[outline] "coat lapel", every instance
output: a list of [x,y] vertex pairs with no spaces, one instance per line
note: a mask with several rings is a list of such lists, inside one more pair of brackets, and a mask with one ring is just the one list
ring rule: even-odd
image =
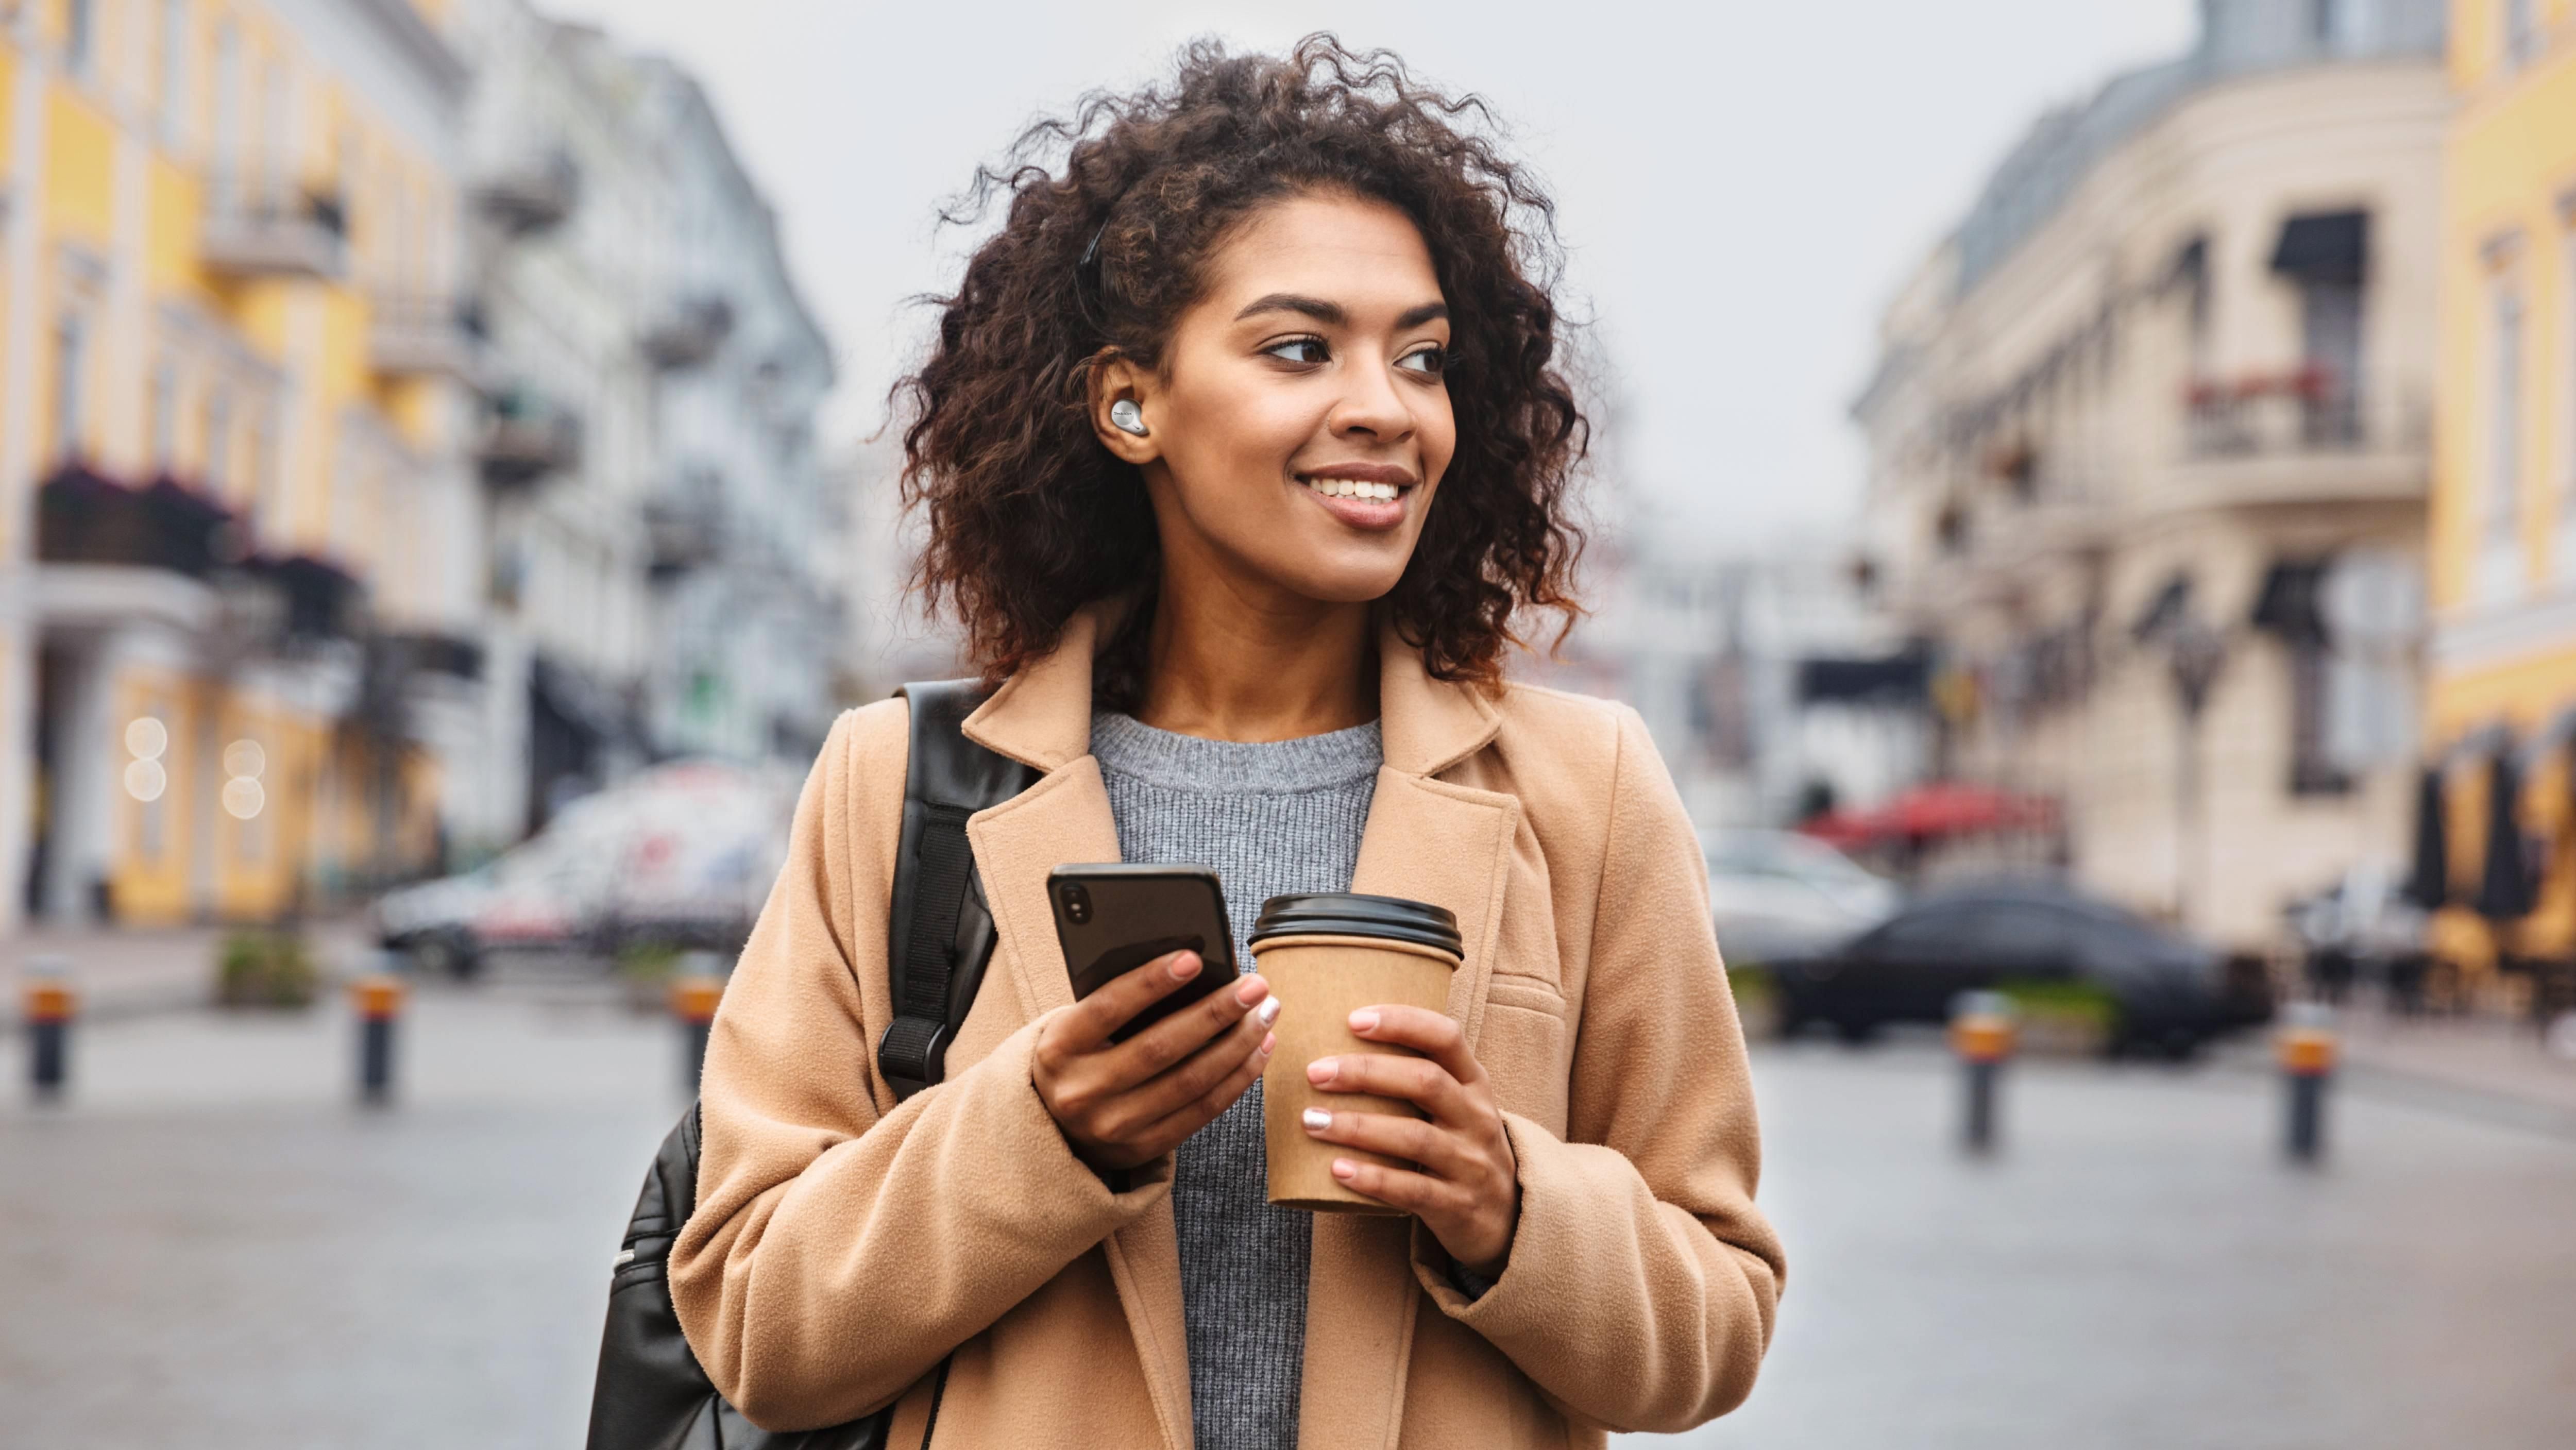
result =
[[[1015,677],[968,720],[964,731],[980,743],[1047,773],[1017,798],[973,816],[968,831],[996,927],[998,964],[1010,980],[1022,1023],[1073,1001],[1068,971],[1054,932],[1045,879],[1058,864],[1116,862],[1120,857],[1115,825],[1097,761],[1088,754],[1091,615],[1069,628],[1065,648]],[[1134,1339],[1167,1447],[1186,1450],[1192,1440],[1185,1319],[1173,1213],[1167,1195],[1104,1243],[1103,1250]]]
[[[1492,705],[1470,688],[1429,678],[1416,653],[1390,632],[1381,640],[1381,719],[1386,761],[1378,777],[1352,890],[1428,901],[1456,913],[1466,954],[1452,985],[1448,1009],[1474,1044],[1480,1027],[1502,908],[1502,886],[1520,814],[1516,799],[1431,778],[1489,743],[1500,725]],[[1315,1216],[1299,1437],[1306,1450],[1394,1446],[1399,1438],[1415,1320],[1423,1300],[1410,1269],[1410,1220],[1326,1214]]]

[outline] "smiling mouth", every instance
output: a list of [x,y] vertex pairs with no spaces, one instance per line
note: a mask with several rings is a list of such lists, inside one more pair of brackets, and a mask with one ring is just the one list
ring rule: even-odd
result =
[[1323,497],[1383,502],[1394,501],[1412,491],[1413,485],[1345,478],[1296,475],[1297,482]]

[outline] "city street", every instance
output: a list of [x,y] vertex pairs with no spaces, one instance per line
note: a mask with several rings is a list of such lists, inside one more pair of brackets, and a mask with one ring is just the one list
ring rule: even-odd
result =
[[[1935,1045],[1903,1040],[1864,1054],[1816,1043],[1757,1052],[1768,1162],[1762,1198],[1790,1237],[1793,1278],[1763,1386],[1741,1414],[1695,1435],[1621,1443],[1704,1447],[2561,1446],[2576,1438],[2576,1260],[2566,1216],[2576,1197],[2576,1137],[2379,1079],[2338,1099],[2330,1165],[2300,1173],[2274,1161],[2275,1086],[2244,1054],[2190,1070],[2028,1062],[2009,1083],[2007,1151],[1983,1163],[1950,1150],[1955,1082]],[[96,1023],[81,1032],[73,1100],[44,1111],[23,1104],[21,1044],[11,1038],[0,1130],[0,1391],[15,1443],[123,1447],[562,1447],[580,1439],[610,1255],[650,1150],[678,1105],[675,1030],[574,976],[514,976],[476,991],[425,989],[405,1025],[402,1102],[371,1112],[349,1102],[352,1037],[340,1009],[287,1018],[190,1013]]]

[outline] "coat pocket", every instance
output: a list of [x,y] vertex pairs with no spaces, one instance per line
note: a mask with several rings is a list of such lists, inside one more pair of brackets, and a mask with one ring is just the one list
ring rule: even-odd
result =
[[1569,1034],[1564,1000],[1552,986],[1538,979],[1497,974],[1489,986],[1484,1018],[1476,1047],[1477,1058],[1494,1084],[1498,1106],[1542,1124],[1561,1136],[1564,1132],[1570,1065],[1567,1052]]

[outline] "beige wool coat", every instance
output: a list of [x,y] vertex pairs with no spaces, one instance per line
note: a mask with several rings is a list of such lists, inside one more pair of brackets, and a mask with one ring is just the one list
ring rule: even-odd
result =
[[[968,831],[999,934],[981,994],[947,1055],[947,1080],[899,1104],[875,1073],[874,1047],[891,1015],[884,946],[906,759],[906,705],[893,700],[846,714],[833,730],[796,810],[791,853],[722,1001],[705,1062],[700,1200],[669,1258],[680,1321],[716,1386],[755,1424],[820,1427],[899,1401],[892,1445],[920,1445],[938,1362],[954,1355],[935,1429],[938,1446],[1190,1449],[1193,1422],[1168,1157],[1116,1193],[1074,1155],[1033,1087],[1030,1054],[1042,1019],[1072,1002],[1044,885],[1055,865],[1118,860],[1118,837],[1088,734],[1097,610],[1075,621],[1056,654],[1015,676],[966,723],[970,738],[1044,772],[1024,795],[974,816]],[[1456,912],[1467,946],[1448,1006],[1492,1080],[1518,1161],[1522,1211],[1504,1272],[1472,1303],[1450,1286],[1438,1242],[1409,1218],[1315,1217],[1299,1434],[1303,1450],[1471,1450],[1602,1445],[1605,1429],[1679,1431],[1742,1402],[1769,1341],[1784,1266],[1778,1238],[1753,1204],[1759,1149],[1743,1039],[1710,925],[1702,853],[1639,717],[1625,707],[1524,685],[1493,695],[1428,677],[1418,656],[1390,637],[1381,653],[1384,755],[1352,889],[1431,901]]]

